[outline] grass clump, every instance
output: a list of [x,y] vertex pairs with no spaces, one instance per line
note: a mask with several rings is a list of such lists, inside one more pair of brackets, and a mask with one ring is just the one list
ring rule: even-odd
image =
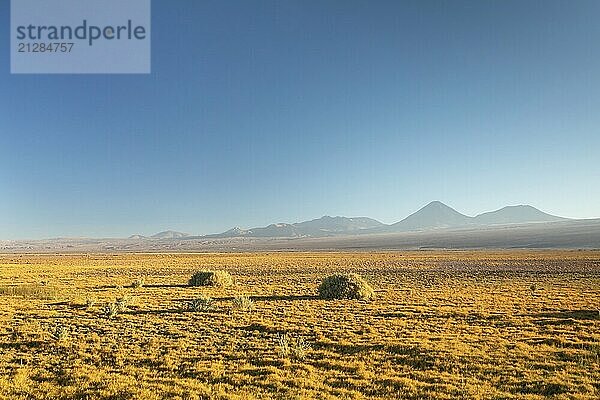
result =
[[214,303],[212,298],[207,296],[201,296],[198,298],[190,300],[187,304],[187,308],[189,311],[200,312],[208,312],[214,310]]
[[115,303],[108,303],[102,308],[101,312],[104,317],[111,319],[115,317],[116,317],[120,310],[119,311],[119,306]]
[[138,289],[143,287],[145,283],[145,280],[142,278],[141,278],[133,281],[131,285],[132,288]]
[[373,297],[374,291],[370,285],[361,277],[357,274],[351,273],[349,274],[335,274],[325,278],[318,288],[319,296],[324,299],[350,299],[367,300]]
[[254,311],[255,309],[255,305],[251,298],[249,296],[245,295],[238,295],[233,298],[233,309],[240,311]]
[[121,296],[116,299],[114,303],[116,307],[118,312],[123,312],[127,311],[127,309],[131,302],[131,297],[127,296]]
[[306,341],[301,337],[293,337],[286,333],[282,334],[278,334],[276,339],[278,352],[281,358],[292,358],[298,360],[303,360],[306,358],[306,354],[310,347]]
[[221,270],[217,270],[215,271],[201,271],[197,272],[192,276],[188,282],[189,286],[210,286],[227,287],[233,285],[233,280],[231,276],[227,271]]
[[53,340],[58,341],[63,341],[67,339],[69,335],[69,333],[67,327],[63,325],[59,324],[52,329],[50,333],[50,336]]

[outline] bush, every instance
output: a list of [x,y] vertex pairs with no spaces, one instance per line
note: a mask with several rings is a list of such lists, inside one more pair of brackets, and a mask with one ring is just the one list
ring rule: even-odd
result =
[[318,289],[319,296],[324,299],[349,299],[368,300],[374,295],[374,291],[366,281],[357,274],[335,274],[324,279]]
[[214,286],[225,287],[233,285],[233,280],[230,274],[226,271],[220,270],[215,271],[200,271],[196,273],[192,276],[188,282],[189,286]]
[[88,310],[89,309],[93,308],[96,303],[96,299],[91,297],[87,297],[85,301],[85,306]]

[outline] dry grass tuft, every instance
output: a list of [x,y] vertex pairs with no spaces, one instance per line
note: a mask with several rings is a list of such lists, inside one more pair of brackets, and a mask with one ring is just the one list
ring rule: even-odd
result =
[[254,311],[255,309],[255,305],[251,298],[247,295],[238,295],[233,298],[233,308],[234,310],[243,311]]
[[214,302],[212,298],[208,296],[201,296],[197,298],[190,300],[186,305],[187,310],[197,312],[211,312],[214,308]]

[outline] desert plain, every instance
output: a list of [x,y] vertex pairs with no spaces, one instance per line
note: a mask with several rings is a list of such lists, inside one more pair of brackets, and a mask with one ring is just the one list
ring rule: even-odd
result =
[[[600,251],[525,250],[468,251],[174,253],[0,254],[0,399],[472,399],[600,399]],[[322,300],[316,295],[319,282],[332,273],[358,273],[376,290],[372,300]],[[234,284],[228,287],[190,287],[187,280],[198,270],[226,270],[233,276]]]

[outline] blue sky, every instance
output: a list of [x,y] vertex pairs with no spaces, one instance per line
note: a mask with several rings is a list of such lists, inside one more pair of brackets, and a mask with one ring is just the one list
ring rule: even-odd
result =
[[11,75],[9,61],[9,1],[0,0],[0,122],[0,239],[76,236],[114,237],[172,229],[198,234],[218,232],[237,225],[247,227],[317,218],[323,215],[369,216],[387,223],[395,222],[432,200],[440,200],[469,216],[513,204],[530,204],[550,213],[571,217],[600,217],[600,1],[284,1],[153,1],[151,75]]

